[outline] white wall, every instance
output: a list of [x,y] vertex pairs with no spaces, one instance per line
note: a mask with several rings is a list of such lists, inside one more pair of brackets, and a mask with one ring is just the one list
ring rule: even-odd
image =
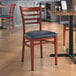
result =
[[[16,6],[14,14],[14,24],[18,26],[20,26],[22,24],[20,11],[19,6],[23,6],[28,7],[35,6],[35,2],[38,1],[38,2],[41,1],[61,1],[59,0],[4,0],[6,1],[0,0],[4,5],[10,5],[12,3],[16,3]],[[8,10],[6,9],[5,8],[2,12],[3,14],[7,14]]]

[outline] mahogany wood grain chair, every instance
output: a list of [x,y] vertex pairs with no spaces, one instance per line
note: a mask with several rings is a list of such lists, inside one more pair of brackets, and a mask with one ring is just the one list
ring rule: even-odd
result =
[[[66,31],[69,31],[69,23],[64,23],[63,26],[63,46],[65,46],[65,43]],[[76,27],[76,23],[73,23],[73,31],[76,31]],[[75,43],[76,41],[76,32],[75,33]]]
[[7,15],[0,15],[1,23],[2,21],[2,29],[4,25],[4,22],[8,22],[9,24],[9,32],[11,29],[11,25],[13,30],[14,28],[14,11],[16,4],[12,3],[9,5],[9,14]]
[[[54,44],[55,50],[54,48],[55,52],[55,63],[57,66],[57,51],[58,47],[57,42],[57,33],[49,31],[42,30],[41,21],[41,6],[39,7],[24,7],[20,6],[21,15],[22,19],[23,27],[23,38],[22,53],[22,62],[24,62],[24,56],[25,46],[27,46],[31,48],[31,69],[33,72],[34,68],[34,45],[40,45],[41,55],[41,59],[43,57],[42,44],[45,44],[50,43]],[[35,24],[39,25],[39,30],[35,30],[34,28],[34,31],[30,31],[26,32],[26,26],[32,24],[34,25]],[[52,41],[51,41],[47,39],[52,39]],[[39,43],[34,42],[36,41]],[[30,42],[30,44],[27,43]]]

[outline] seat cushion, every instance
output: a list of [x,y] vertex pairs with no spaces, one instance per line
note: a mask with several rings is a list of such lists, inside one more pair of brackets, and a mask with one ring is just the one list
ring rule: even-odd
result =
[[[65,26],[69,26],[71,24],[67,23],[62,24]],[[76,23],[73,23],[73,27],[76,27]]]
[[29,31],[31,32],[26,32],[28,33],[24,34],[25,37],[33,39],[38,38],[48,37],[57,36],[57,33],[48,31]]
[[0,15],[0,19],[2,16],[2,18],[9,17],[9,15]]

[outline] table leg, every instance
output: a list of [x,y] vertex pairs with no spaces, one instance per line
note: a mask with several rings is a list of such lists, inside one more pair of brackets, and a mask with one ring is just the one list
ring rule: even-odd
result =
[[73,57],[73,16],[70,16],[70,20],[69,33],[69,55],[72,55]]
[[74,56],[73,49],[73,16],[71,14],[70,18],[70,22],[69,31],[69,55],[73,62],[76,63],[75,54]]

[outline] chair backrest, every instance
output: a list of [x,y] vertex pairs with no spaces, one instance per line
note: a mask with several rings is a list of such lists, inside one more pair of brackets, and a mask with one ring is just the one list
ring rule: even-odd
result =
[[24,7],[20,6],[21,15],[22,17],[23,29],[23,33],[27,32],[25,30],[26,27],[24,27],[28,24],[34,24],[32,25],[36,24],[39,25],[39,30],[41,30],[41,6],[39,7]]
[[14,11],[16,4],[12,3],[11,2],[10,9],[9,16],[12,17],[13,17],[14,13]]

